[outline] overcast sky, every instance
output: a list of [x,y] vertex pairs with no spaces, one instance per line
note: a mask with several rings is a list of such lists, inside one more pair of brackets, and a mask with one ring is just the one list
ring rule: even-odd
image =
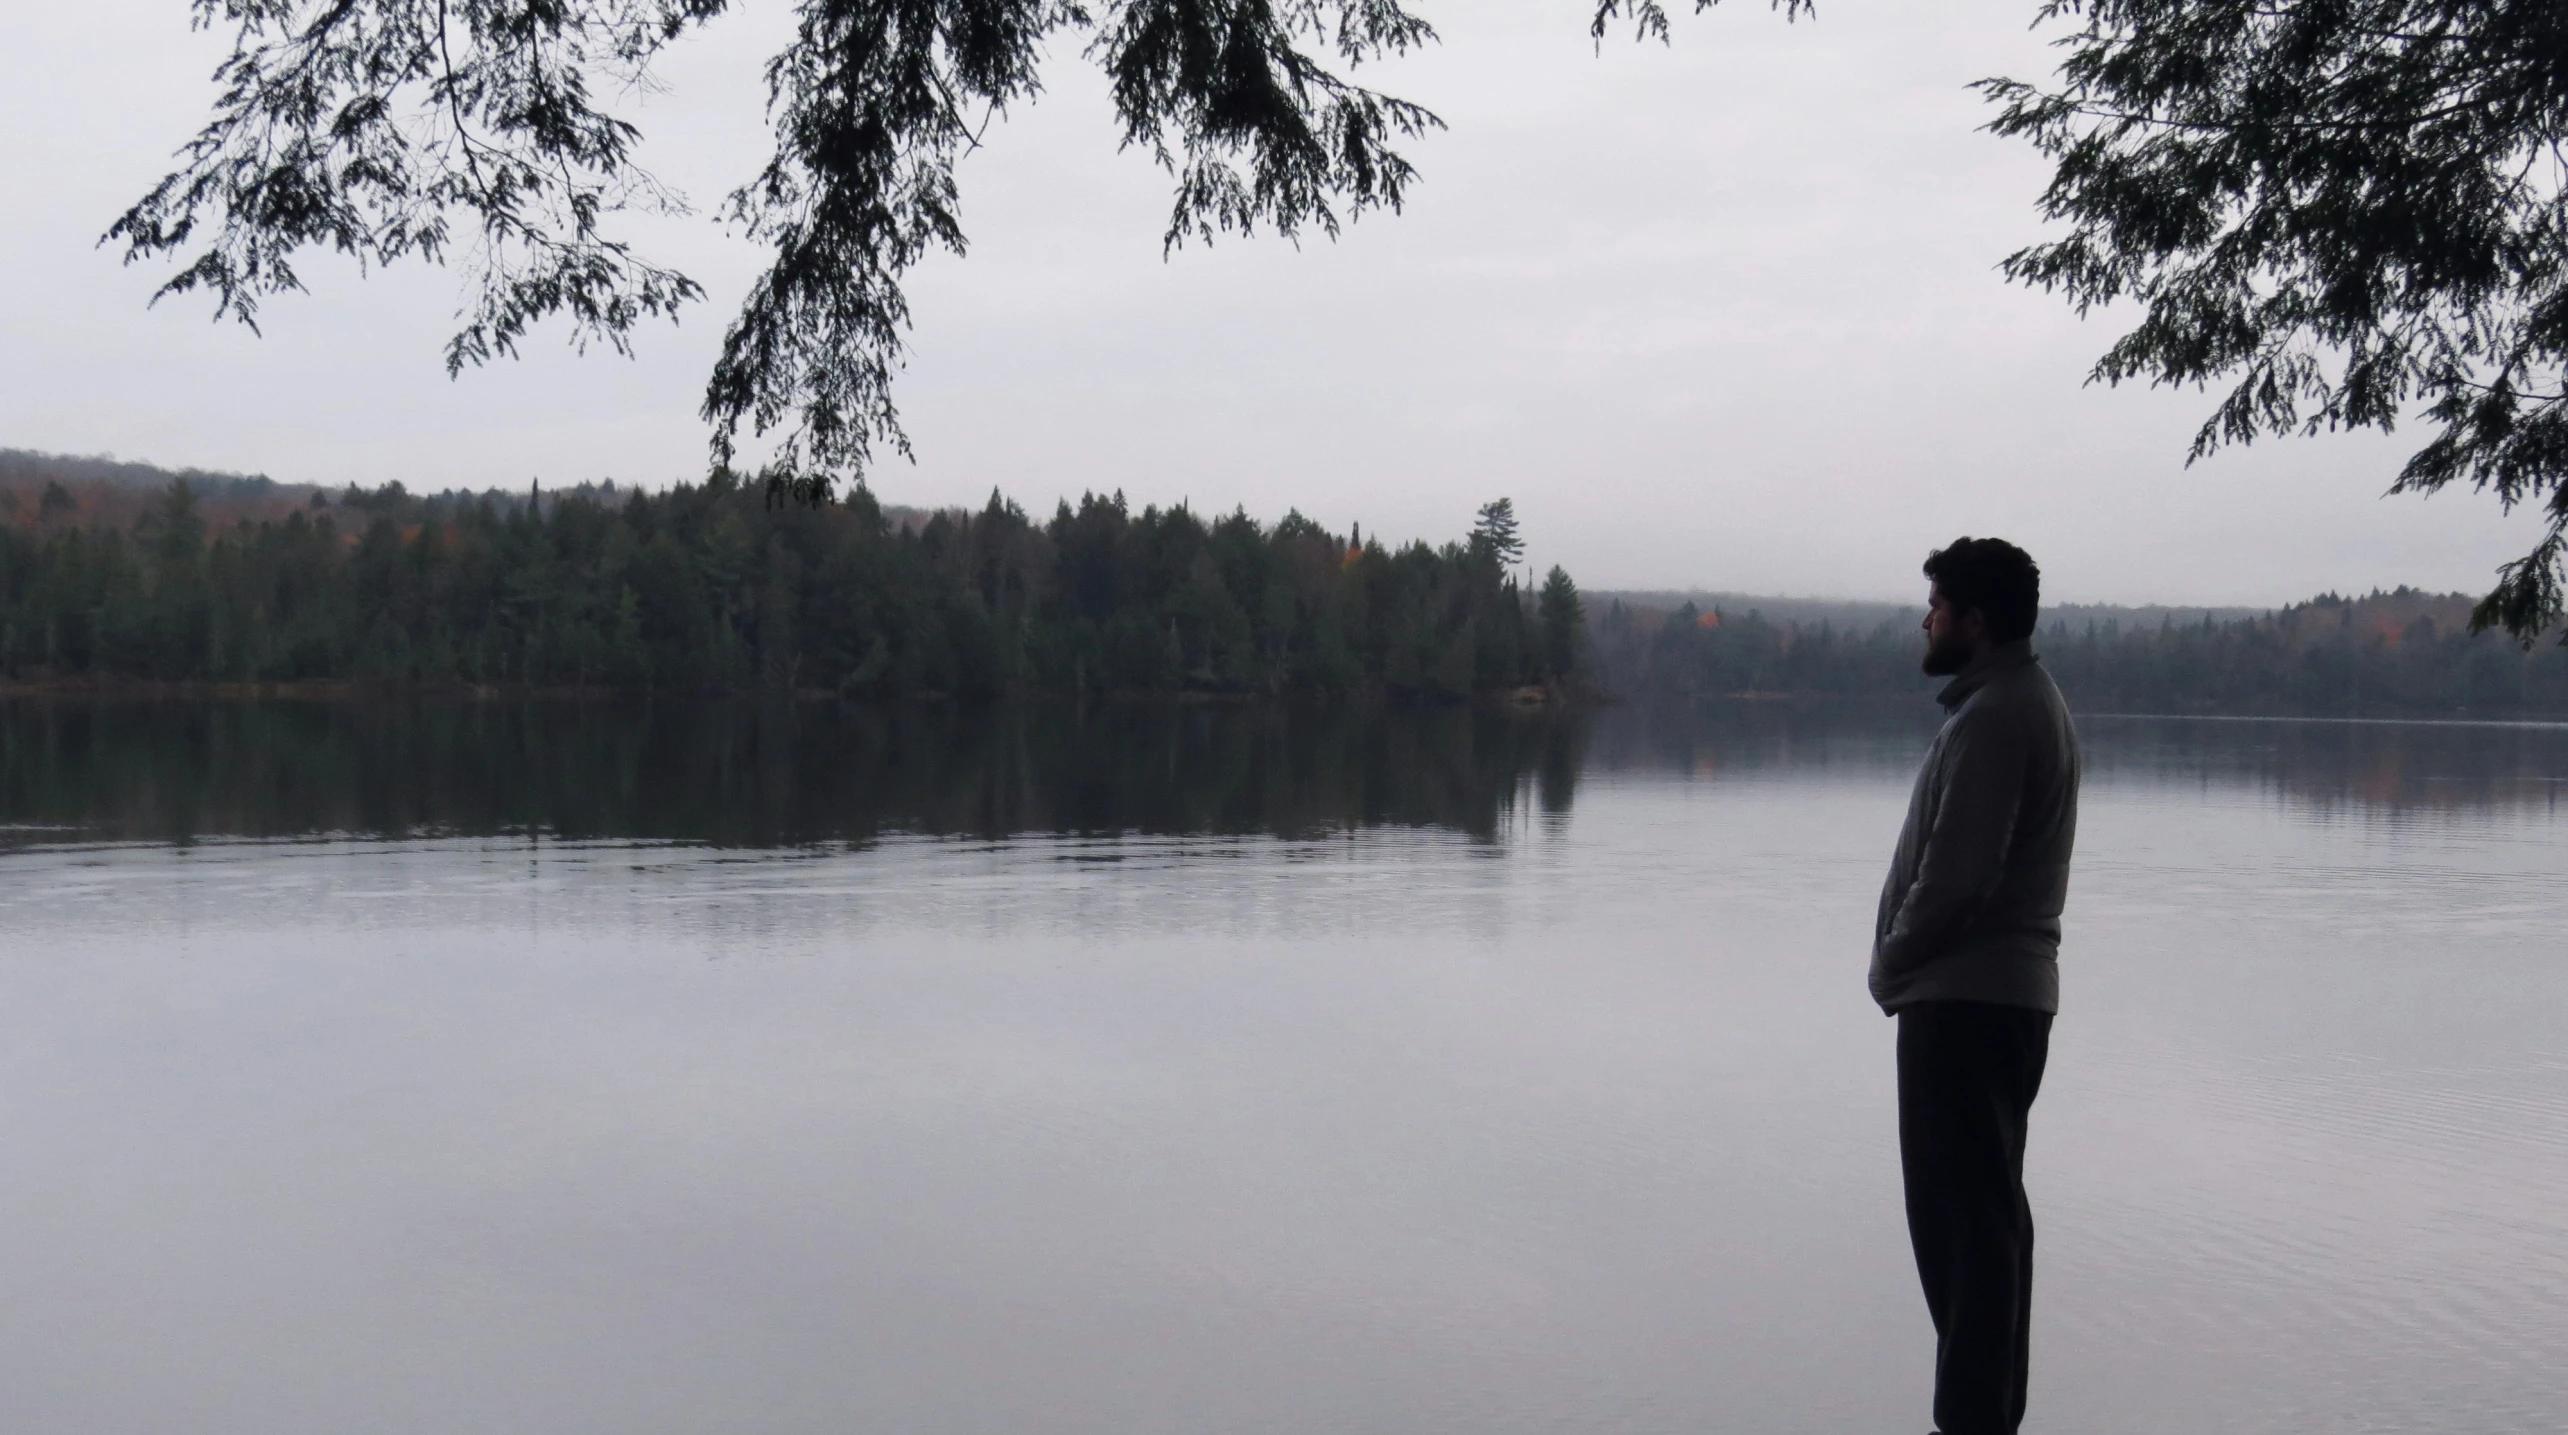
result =
[[[1924,550],[1962,533],[2009,535],[2035,552],[2057,600],[2269,603],[2400,582],[2477,591],[2537,533],[2480,496],[2381,497],[2416,433],[2276,442],[2184,467],[2203,394],[2084,387],[2084,371],[2119,329],[1998,280],[1996,262],[2038,234],[2032,207],[2045,171],[2024,147],[1985,136],[1973,78],[2047,68],[2029,0],[1824,0],[1818,21],[1788,24],[1750,0],[1678,24],[1675,46],[1588,43],[1585,0],[1413,0],[1444,35],[1428,54],[1367,73],[1452,125],[1411,151],[1424,176],[1408,210],[1296,248],[1270,238],[1160,256],[1168,182],[1141,154],[1118,154],[1103,88],[1071,40],[1058,45],[1044,99],[998,125],[962,171],[970,256],[932,260],[916,274],[914,359],[898,390],[918,454],[872,475],[887,502],[976,505],[995,486],[1040,511],[1087,488],[1273,518],[1289,507],[1392,538],[1457,536],[1486,498],[1513,497],[1538,564],[1563,563],[1586,587],[1685,587],[1911,599]],[[144,303],[161,276],[93,245],[203,116],[223,38],[188,32],[186,0],[0,6],[0,337],[0,446],[95,453],[335,484],[664,483],[704,472],[699,394],[724,324],[760,257],[705,218],[632,225],[649,250],[703,280],[713,296],[678,327],[645,331],[637,360],[572,355],[548,334],[524,358],[448,382],[439,355],[459,295],[452,275],[413,266],[364,278],[334,259],[308,263],[312,294],[272,302],[262,336],[209,322],[201,299]],[[708,209],[766,155],[757,68],[791,23],[783,0],[736,0],[736,13],[679,49],[662,71],[672,90],[639,106],[649,165]]]

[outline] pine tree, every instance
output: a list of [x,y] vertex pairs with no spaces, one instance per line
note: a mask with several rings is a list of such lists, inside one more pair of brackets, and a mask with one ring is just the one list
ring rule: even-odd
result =
[[1471,553],[1490,562],[1502,573],[1522,558],[1524,550],[1511,500],[1502,496],[1480,507],[1468,546]]

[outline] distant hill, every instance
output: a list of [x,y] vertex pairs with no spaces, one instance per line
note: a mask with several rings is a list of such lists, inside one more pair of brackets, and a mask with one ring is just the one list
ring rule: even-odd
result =
[[[1718,612],[1726,618],[1753,615],[1782,626],[1816,627],[1824,622],[1837,629],[1865,632],[1886,623],[1904,628],[1916,626],[1923,619],[1924,603],[1898,603],[1754,594],[1723,590],[1594,590],[1584,594],[1588,606],[1599,611],[1617,601],[1633,609],[1668,612],[1690,603],[1699,612]],[[2231,606],[2064,604],[2044,607],[2044,627],[2081,631],[2089,622],[2157,626],[2164,621],[2187,626],[2205,621],[2228,622],[2265,615],[2268,609]]]
[[[210,532],[219,532],[246,523],[281,521],[288,513],[343,504],[363,508],[410,496],[396,484],[369,490],[350,485],[334,488],[306,482],[282,483],[263,475],[189,468],[173,469],[107,456],[74,456],[0,447],[0,523],[25,527],[47,522],[129,529],[141,516],[150,499],[180,480],[187,482]],[[506,514],[529,500],[529,490],[492,488],[484,491],[452,490],[417,496],[433,504],[488,502]],[[938,510],[885,505],[884,515],[898,530],[922,529]],[[594,498],[619,492],[612,480],[543,490],[545,501],[574,496]],[[61,492],[49,507],[45,495],[49,486]]]
[[[2277,609],[2172,605],[2061,604],[2042,608],[2040,634],[2051,644],[2095,635],[2127,637],[2169,630],[2215,629],[2245,623],[2266,628],[2294,650],[2338,638],[2377,639],[2394,646],[2409,634],[2447,636],[2466,632],[2475,597],[2461,593],[2437,593],[2403,586],[2352,597],[2330,593]],[[1592,619],[1621,603],[1641,631],[1654,631],[1668,616],[1690,605],[1700,621],[1715,624],[1753,619],[1785,632],[1830,628],[1850,636],[1869,635],[1887,624],[1903,635],[1923,621],[1924,605],[1751,594],[1732,591],[1604,590],[1583,595]]]
[[[2568,715],[2568,649],[2549,641],[2527,653],[2497,633],[2470,633],[2471,596],[2401,587],[2352,597],[2330,593],[2272,611],[2079,605],[2046,611],[2036,647],[2074,706],[2084,711],[2518,717]],[[1726,594],[1596,595],[1587,600],[1589,647],[1599,682],[1609,690],[1633,696],[1856,696],[1923,692],[1930,686],[1918,670],[1920,608]],[[1672,597],[1675,607],[1645,605],[1632,599]]]
[[153,497],[181,479],[188,483],[209,523],[223,528],[242,522],[273,521],[310,502],[323,491],[310,484],[281,484],[265,476],[192,469],[174,470],[102,456],[81,457],[0,448],[0,521],[25,526],[41,522],[62,522],[85,526],[130,527]]
[[318,491],[312,484],[281,485],[266,476],[191,468],[172,470],[145,463],[121,460],[110,455],[72,456],[0,447],[0,486],[17,487],[54,481],[70,485],[101,486],[150,492],[165,488],[174,480],[185,478],[202,497],[237,492],[263,493],[280,490]]

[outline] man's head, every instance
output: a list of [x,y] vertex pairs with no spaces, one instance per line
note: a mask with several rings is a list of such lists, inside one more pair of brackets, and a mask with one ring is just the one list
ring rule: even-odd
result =
[[1923,626],[1929,638],[1923,666],[1929,676],[1946,676],[1958,673],[1996,646],[2031,637],[2039,604],[2039,569],[2025,551],[2001,539],[1963,538],[1930,554],[1922,568],[1931,583],[1929,609]]

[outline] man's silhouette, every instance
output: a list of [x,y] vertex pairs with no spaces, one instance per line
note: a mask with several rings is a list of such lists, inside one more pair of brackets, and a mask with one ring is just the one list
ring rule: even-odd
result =
[[2021,1183],[2028,1115],[2043,1073],[2058,988],[2057,959],[2081,774],[2075,734],[2060,694],[2031,651],[2040,573],[2026,552],[2001,540],[1964,538],[1930,555],[1923,568],[1931,583],[1924,672],[1952,679],[1937,696],[1948,713],[1919,773],[1880,902],[1869,983],[1877,1003],[1896,1018],[1899,1123],[1907,1214],[1916,1261],[1937,1336],[1934,1418],[1942,1435],[2004,1435],[2017,1430],[2025,1412],[2033,1248],[2033,1218]]

